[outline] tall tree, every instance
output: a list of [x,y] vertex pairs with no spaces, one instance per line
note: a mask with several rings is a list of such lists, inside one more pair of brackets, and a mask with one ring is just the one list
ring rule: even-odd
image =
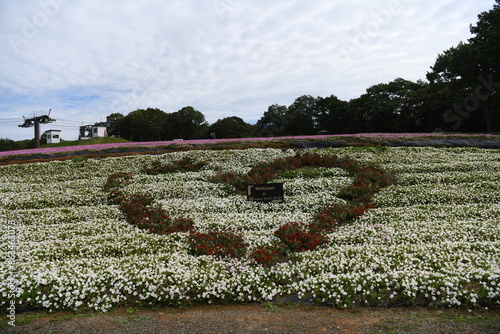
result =
[[411,92],[412,108],[412,119],[407,120],[412,123],[407,125],[409,126],[414,125],[414,129],[400,130],[406,132],[442,132],[444,131],[451,132],[455,131],[453,123],[443,123],[443,112],[452,104],[454,93],[449,90],[446,85],[442,83],[430,84],[427,82],[421,82],[422,84],[416,91]]
[[486,122],[488,132],[500,131],[500,0],[497,0],[492,10],[479,14],[477,24],[470,27],[470,31],[474,35],[469,41],[477,50],[477,61],[479,65],[479,75],[478,79],[484,88],[482,95],[475,92],[478,99],[483,100],[482,107]]
[[[427,73],[427,77],[431,84],[444,83],[455,95],[453,103],[443,112],[443,120],[447,123],[453,123],[454,130],[469,131],[480,131],[485,128],[488,133],[499,129],[498,122],[500,118],[500,100],[498,91],[500,87],[500,2],[497,0],[492,10],[481,13],[478,17],[477,25],[469,27],[474,36],[469,39],[469,43],[462,43],[445,51],[437,57],[435,64],[431,68],[431,72]],[[482,128],[480,123],[486,124]]]
[[244,138],[251,137],[255,135],[255,126],[252,125],[245,122],[239,117],[233,116],[217,120],[215,123],[209,126],[209,132],[214,134],[215,138]]
[[319,98],[315,98],[309,95],[304,95],[297,98],[288,108],[288,122],[285,127],[285,133],[292,135],[312,135],[316,133],[317,123],[316,103]]
[[500,0],[496,0],[496,3],[491,11],[484,12],[478,15],[478,21],[475,26],[471,25],[470,30],[474,36],[468,40],[477,50],[478,61],[481,74],[486,75],[491,74],[497,79],[500,71]]
[[168,119],[168,125],[170,136],[175,138],[192,139],[196,139],[201,138],[203,134],[206,130],[208,126],[205,119],[205,116],[199,111],[190,106],[188,106],[183,108],[176,112],[169,114]]
[[288,108],[283,105],[274,104],[274,105],[269,106],[267,111],[263,115],[256,123],[258,135],[261,136],[276,136],[285,134],[284,132],[286,126],[289,122]]
[[464,43],[459,43],[458,45],[447,50],[438,56],[432,70],[427,76],[431,84],[440,83],[445,85],[451,94],[452,100],[448,107],[441,111],[442,117],[442,128],[447,130],[469,132],[480,131],[483,108],[478,100],[474,96],[475,87],[478,85],[477,79],[479,71],[479,65],[477,61],[477,51],[472,44]]
[[123,124],[122,124],[125,117],[123,114],[119,113],[112,113],[106,117],[107,128],[107,132],[109,136],[114,136],[121,137],[125,134],[126,130],[123,128]]
[[350,125],[349,132],[403,132],[416,130],[414,122],[415,117],[414,112],[415,103],[413,94],[425,84],[422,82],[413,82],[400,78],[398,78],[389,83],[374,85],[367,89],[365,94],[356,99],[350,100]]
[[130,114],[131,121],[131,134],[134,140],[145,141],[153,141],[165,139],[164,138],[165,133],[164,130],[166,123],[166,114],[162,110],[155,108],[148,108],[146,109],[139,109],[135,111]]
[[119,113],[114,113],[108,116],[107,117],[107,124],[111,131],[110,134],[116,136],[129,140],[142,141],[151,141],[164,140],[166,135],[165,129],[166,121],[166,113],[159,109],[155,108],[149,108],[145,109],[138,109],[129,113],[125,116]]
[[321,97],[317,98],[315,109],[318,130],[324,130],[330,133],[346,133],[347,130],[349,106],[348,102],[339,99],[334,95],[324,98]]

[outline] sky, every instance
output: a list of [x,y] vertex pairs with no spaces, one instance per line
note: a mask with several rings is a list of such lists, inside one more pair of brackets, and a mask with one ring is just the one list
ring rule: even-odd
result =
[[469,26],[476,23],[478,14],[493,8],[495,0],[272,0],[106,0],[0,0],[0,138],[19,140],[34,138],[34,129],[17,127],[27,118],[49,113],[55,122],[41,125],[41,131],[59,129],[64,140],[77,140],[79,126],[103,121],[112,113],[127,114],[137,109],[158,108],[170,114],[188,105],[203,113],[209,124],[226,117],[237,116],[252,124],[259,120],[271,104],[291,105],[298,96],[307,95],[327,97],[333,95],[345,101],[361,96],[370,86],[400,78],[414,81],[424,79],[439,53],[471,38]]

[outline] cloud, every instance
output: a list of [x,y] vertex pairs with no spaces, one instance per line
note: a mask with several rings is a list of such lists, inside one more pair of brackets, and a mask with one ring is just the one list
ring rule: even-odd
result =
[[[312,2],[293,0],[282,1],[218,0],[205,1],[187,0],[159,1],[32,0],[19,2],[0,1],[0,40],[2,52],[0,56],[0,119],[26,115],[32,111],[53,109],[53,118],[92,123],[99,121],[113,112],[127,113],[138,108],[156,107],[170,113],[190,105],[203,112],[210,123],[227,116],[238,116],[248,122],[255,122],[271,104],[291,104],[299,95],[328,96],[333,94],[346,100],[359,96],[371,85],[401,77],[411,80],[423,79],[438,53],[470,37],[468,32],[469,24],[475,22],[478,13],[492,7],[492,1],[446,1],[438,3],[428,0],[331,1],[321,0]],[[27,130],[9,126],[0,125],[0,136],[23,140],[32,134]],[[63,138],[72,138],[78,135],[68,130],[62,133]],[[56,122],[51,127],[65,124]]]

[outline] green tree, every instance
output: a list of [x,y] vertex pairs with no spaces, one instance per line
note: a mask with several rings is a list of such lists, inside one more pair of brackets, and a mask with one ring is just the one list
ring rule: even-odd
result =
[[267,111],[263,115],[256,123],[257,128],[257,132],[259,136],[274,136],[283,135],[285,130],[286,126],[289,122],[288,108],[283,105],[274,104],[274,105],[269,106]]
[[287,119],[289,120],[285,127],[285,133],[292,135],[314,135],[317,131],[317,119],[316,104],[319,98],[315,98],[309,95],[304,95],[297,98],[288,108]]
[[479,73],[478,79],[484,88],[482,94],[476,94],[476,96],[482,103],[481,108],[483,112],[486,123],[487,132],[500,131],[500,33],[500,0],[496,0],[496,3],[490,11],[484,12],[478,15],[478,21],[476,25],[470,27],[470,31],[474,36],[468,41],[474,46],[477,51],[476,53]]
[[447,107],[441,111],[442,119],[442,124],[440,128],[449,131],[455,131],[470,132],[479,131],[482,117],[481,112],[482,106],[478,105],[468,105],[469,101],[475,104],[476,99],[470,97],[473,97],[475,86],[478,86],[477,76],[479,71],[476,50],[473,45],[465,43],[460,43],[455,47],[451,48],[438,55],[435,64],[431,67],[432,71],[427,74],[428,80],[433,84],[439,83],[445,86],[450,92],[452,99]]
[[125,132],[122,128],[123,124],[122,124],[125,117],[123,114],[119,113],[112,113],[106,117],[107,128],[107,132],[109,136],[123,137],[121,136],[123,136]]
[[6,138],[0,138],[0,151],[20,150],[33,148],[35,147],[33,139],[24,140],[20,141],[14,141],[10,139]]
[[497,79],[500,71],[500,0],[496,0],[496,3],[491,11],[484,12],[478,15],[478,21],[475,26],[471,25],[470,30],[474,36],[468,40],[477,50],[477,60],[479,65],[479,69],[483,75],[491,74]]
[[346,133],[348,126],[349,106],[348,102],[339,99],[334,95],[324,98],[321,97],[317,98],[315,109],[318,130],[325,130],[332,134],[335,133]]
[[148,108],[146,109],[138,109],[129,113],[125,116],[119,113],[114,113],[108,116],[107,117],[107,122],[112,132],[109,134],[129,140],[140,141],[155,141],[164,140],[166,137],[166,113],[159,109],[155,108]]
[[139,109],[131,113],[131,118],[132,136],[134,140],[145,141],[159,141],[164,139],[164,130],[166,123],[166,114],[162,110],[155,108],[149,108],[145,109]]
[[415,122],[417,115],[415,115],[417,102],[414,94],[426,84],[421,81],[415,83],[401,78],[398,78],[389,83],[374,85],[367,89],[365,94],[349,102],[350,112],[349,132],[408,132],[417,130]]
[[453,102],[455,94],[449,90],[446,84],[442,83],[429,84],[431,83],[421,81],[422,85],[415,91],[411,92],[412,108],[412,119],[407,121],[412,122],[406,126],[414,126],[414,129],[406,129],[400,131],[407,132],[452,132],[454,124],[449,122],[443,122],[448,115],[443,114]]
[[232,116],[217,120],[216,122],[209,126],[208,132],[213,133],[216,138],[244,138],[251,137],[255,135],[255,126],[247,123],[242,119],[236,116]]
[[188,106],[183,108],[176,112],[169,114],[167,119],[168,121],[169,136],[174,138],[191,139],[197,139],[202,137],[203,133],[205,133],[208,127],[208,125],[203,114],[199,111],[190,106]]
[[445,123],[451,123],[454,131],[481,131],[485,128],[488,133],[500,128],[496,125],[500,116],[500,100],[498,92],[500,85],[499,78],[500,58],[500,2],[497,0],[492,10],[481,13],[478,17],[477,25],[469,27],[474,36],[469,39],[469,43],[462,43],[445,51],[437,57],[435,64],[431,68],[431,72],[427,72],[427,77],[431,84],[445,84],[454,95],[453,101],[443,113],[443,119]]

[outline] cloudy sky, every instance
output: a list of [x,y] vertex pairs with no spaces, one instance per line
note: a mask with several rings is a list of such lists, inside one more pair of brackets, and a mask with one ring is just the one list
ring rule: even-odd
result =
[[250,123],[255,123],[272,104],[290,105],[300,95],[325,96],[335,95],[344,101],[358,97],[370,86],[400,77],[410,80],[423,79],[439,53],[470,38],[469,25],[477,23],[477,14],[493,8],[493,0],[259,0],[106,0],[26,0],[20,1],[0,0],[0,137],[21,140],[33,137],[33,128],[19,128],[24,116],[51,111],[51,116],[57,122],[42,126],[42,130],[60,129],[62,138],[68,140],[77,139],[79,126],[106,120],[107,115],[117,112],[125,115],[139,108],[159,108],[166,112],[174,112],[186,106],[192,106],[203,113],[210,124],[224,117],[237,116]]

